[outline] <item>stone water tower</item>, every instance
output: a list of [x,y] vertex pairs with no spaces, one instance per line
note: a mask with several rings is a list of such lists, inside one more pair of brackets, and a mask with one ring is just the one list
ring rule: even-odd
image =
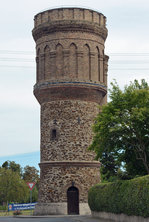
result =
[[33,31],[33,36],[36,43],[37,82],[34,87],[34,94],[41,106],[41,156],[40,167],[41,173],[40,177],[39,200],[35,210],[35,215],[48,214],[85,214],[90,213],[88,205],[88,191],[90,187],[100,181],[99,169],[100,163],[94,160],[94,153],[87,150],[92,140],[92,126],[95,118],[98,112],[98,104],[106,103],[108,57],[104,53],[104,44],[107,36],[106,19],[104,15],[96,11],[83,8],[58,8],[41,12],[34,17],[35,25]]

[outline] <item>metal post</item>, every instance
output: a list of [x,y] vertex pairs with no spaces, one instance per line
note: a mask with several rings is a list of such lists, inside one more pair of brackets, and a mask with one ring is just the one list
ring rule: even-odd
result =
[[30,190],[30,203],[32,203],[32,190]]

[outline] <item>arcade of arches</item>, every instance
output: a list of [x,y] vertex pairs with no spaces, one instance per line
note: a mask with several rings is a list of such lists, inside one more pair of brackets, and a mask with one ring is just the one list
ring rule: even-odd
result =
[[104,56],[104,51],[100,52],[99,48],[97,45],[94,49],[94,51],[91,51],[89,45],[85,44],[82,51],[78,50],[77,46],[73,43],[71,43],[69,49],[64,49],[62,45],[57,43],[56,48],[56,49],[51,51],[48,45],[45,46],[44,51],[42,54],[40,49],[37,50],[37,55],[36,59],[37,65],[37,81],[49,80],[56,79],[62,79],[67,77],[74,79],[90,80],[94,81],[98,81],[102,83],[107,84],[106,74],[107,72],[107,64],[108,58],[105,54]]

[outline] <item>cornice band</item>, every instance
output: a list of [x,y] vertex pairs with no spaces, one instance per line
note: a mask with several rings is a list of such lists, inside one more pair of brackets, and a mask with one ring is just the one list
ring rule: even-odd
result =
[[39,164],[40,168],[43,167],[96,167],[94,168],[100,167],[100,162],[96,161],[45,161],[40,163]]
[[98,25],[98,24],[87,21],[83,21],[75,20],[76,21],[70,20],[64,20],[62,21],[58,21],[46,22],[41,25],[40,25],[33,29],[32,33],[35,41],[43,36],[47,35],[54,32],[65,32],[69,31],[74,32],[72,31],[79,32],[77,31],[92,33],[96,34],[100,36],[105,40],[107,36],[107,29],[103,26]]

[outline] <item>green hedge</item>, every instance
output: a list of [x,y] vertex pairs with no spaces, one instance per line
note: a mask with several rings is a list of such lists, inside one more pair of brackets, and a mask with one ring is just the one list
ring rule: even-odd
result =
[[92,211],[101,212],[108,212],[118,214],[123,213],[129,215],[134,215],[138,216],[149,217],[149,176],[143,176],[145,177],[141,177],[134,179],[130,180],[120,181],[112,183],[108,183],[98,184],[93,187],[89,190],[88,200],[90,208]]

